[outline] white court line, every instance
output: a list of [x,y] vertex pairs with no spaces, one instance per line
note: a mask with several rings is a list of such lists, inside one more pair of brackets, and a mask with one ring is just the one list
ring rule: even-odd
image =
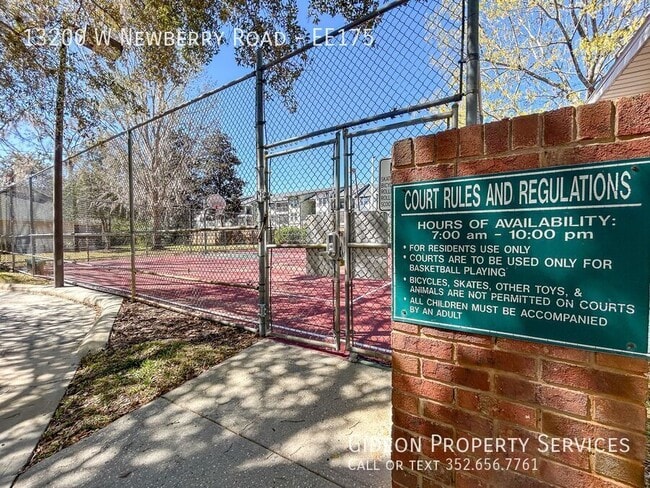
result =
[[383,285],[370,291],[365,294],[360,296],[355,299],[354,299],[352,303],[355,303],[360,300],[378,291],[382,290],[382,289],[391,285],[391,282],[388,282]]
[[321,301],[325,303],[331,303],[334,299],[325,299],[318,297],[313,297],[305,295],[302,295],[285,292],[281,292],[273,293],[273,289],[271,289],[271,300],[275,296],[279,296],[299,298],[304,300],[317,301]]

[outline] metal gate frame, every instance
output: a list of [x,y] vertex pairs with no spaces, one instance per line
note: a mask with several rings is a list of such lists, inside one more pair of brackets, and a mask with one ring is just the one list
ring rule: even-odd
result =
[[[355,138],[372,134],[439,121],[446,120],[449,128],[458,128],[458,104],[454,102],[450,111],[413,119],[407,121],[351,131],[347,128],[343,132],[344,167],[345,206],[344,211],[345,220],[344,227],[345,231],[343,240],[344,244],[345,279],[345,308],[346,322],[345,327],[346,345],[346,351],[367,356],[375,357],[384,360],[389,360],[391,352],[389,348],[384,348],[359,345],[355,343],[353,287],[354,279],[351,267],[353,249],[391,249],[392,242],[388,242],[384,244],[374,243],[353,242],[352,215],[354,211],[354,206],[352,200],[352,176],[354,155],[353,142]],[[390,323],[390,309],[387,314],[387,318]]]
[[[260,284],[260,331],[260,335],[276,337],[340,352],[344,341],[345,351],[349,354],[359,354],[384,360],[390,359],[390,349],[359,344],[355,341],[353,289],[354,281],[351,265],[353,249],[390,249],[391,242],[382,244],[353,242],[352,216],[354,209],[352,202],[352,174],[354,154],[353,143],[355,138],[392,130],[446,120],[449,127],[457,127],[458,115],[458,105],[453,103],[451,111],[431,115],[396,123],[355,130],[353,126],[335,132],[332,137],[303,145],[283,149],[284,143],[274,144],[264,147],[263,158],[260,165],[262,178],[258,183],[261,198],[260,231]],[[270,201],[270,162],[275,158],[299,153],[326,146],[332,146],[332,192],[344,198],[335,198],[332,210],[334,221],[332,232],[333,240],[328,249],[328,243],[310,244],[275,244],[271,242]],[[317,248],[329,252],[332,261],[333,307],[334,312],[332,332],[334,343],[292,335],[273,329],[273,306],[271,288],[273,270],[269,257],[273,250],[284,248]],[[291,140],[291,144],[308,140],[312,137],[308,135],[299,140]],[[344,263],[343,278],[338,267],[340,259]],[[390,310],[386,319],[390,321]]]
[[[264,295],[260,294],[265,301],[261,309],[265,312],[264,335],[260,327],[260,335],[275,337],[316,346],[330,348],[337,352],[341,350],[341,280],[339,263],[343,256],[343,246],[340,240],[341,216],[342,205],[340,200],[341,190],[341,160],[342,134],[339,130],[332,137],[312,143],[269,152],[268,150],[264,152],[264,179],[259,188],[265,188],[263,208],[266,212],[262,218],[263,226],[260,235],[264,237],[263,247],[264,275],[261,279],[265,282]],[[331,240],[327,242],[315,244],[275,244],[271,242],[270,201],[270,163],[272,159],[303,152],[327,146],[332,146],[332,192],[336,197],[331,211],[333,215],[333,227],[330,232]],[[334,343],[301,337],[278,331],[273,329],[273,305],[271,289],[272,277],[272,265],[269,257],[273,249],[289,249],[293,248],[304,249],[321,249],[329,256],[332,265],[333,305],[334,314],[332,332]],[[281,146],[273,145],[273,149]]]

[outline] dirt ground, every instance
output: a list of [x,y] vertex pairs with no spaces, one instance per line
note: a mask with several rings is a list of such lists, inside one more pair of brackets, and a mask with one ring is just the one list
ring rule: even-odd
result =
[[183,341],[194,344],[211,344],[215,346],[229,345],[239,350],[249,346],[256,341],[254,335],[240,329],[223,325],[207,320],[151,306],[138,302],[130,302],[125,300],[115,323],[109,340],[108,349],[115,349],[150,341],[171,339]]
[[120,417],[140,407],[198,375],[256,342],[258,337],[248,331],[144,304],[125,300],[116,320],[107,346],[104,350],[90,354],[84,358],[25,469],[60,450],[75,443]]

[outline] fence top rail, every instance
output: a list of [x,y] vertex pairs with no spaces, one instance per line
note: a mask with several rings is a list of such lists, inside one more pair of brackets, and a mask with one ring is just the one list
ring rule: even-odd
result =
[[321,129],[302,135],[271,143],[265,145],[265,149],[268,150],[281,146],[296,143],[300,141],[354,127],[368,124],[424,110],[438,106],[459,102],[462,100],[462,94],[458,94],[450,96],[400,109],[382,113],[378,115],[364,118]]

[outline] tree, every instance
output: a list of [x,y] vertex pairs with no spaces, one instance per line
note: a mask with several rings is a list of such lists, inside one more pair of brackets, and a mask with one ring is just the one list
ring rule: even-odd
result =
[[[54,109],[56,98],[56,84],[60,70],[58,42],[66,28],[76,28],[76,22],[85,22],[84,10],[80,4],[55,0],[45,0],[38,2],[25,2],[17,0],[1,0],[0,5],[0,117],[0,151],[29,151],[42,157],[50,156],[54,129]],[[88,129],[92,127],[93,96],[86,88],[84,76],[76,60],[79,52],[72,52],[65,70],[68,83],[66,116],[71,125],[65,136],[66,147],[71,147],[81,139],[91,135]]]
[[481,5],[481,66],[483,97],[483,109],[486,115],[497,119],[518,114],[584,102],[607,72],[619,50],[626,44],[648,15],[650,2],[643,0],[486,0]]
[[24,181],[29,175],[40,171],[46,167],[45,163],[34,156],[34,155],[22,153],[17,151],[13,151],[5,156],[0,158],[0,189],[11,183]]
[[226,215],[235,218],[241,209],[241,198],[244,182],[237,174],[237,166],[241,163],[229,138],[218,127],[204,130],[172,123],[164,118],[145,125],[137,136],[139,158],[135,161],[134,176],[134,191],[136,215],[138,222],[152,232],[152,248],[163,248],[163,237],[167,229],[187,228],[188,214],[205,208],[205,198],[212,194],[219,194],[227,200]]
[[[93,48],[92,52],[73,44],[70,49],[66,69],[68,84],[66,92],[66,120],[71,130],[66,131],[65,144],[68,151],[111,130],[118,121],[106,117],[100,109],[102,100],[108,92],[127,105],[130,101],[129,85],[120,82],[123,65],[101,59],[101,33],[112,32],[114,42],[123,28],[127,32],[217,32],[233,26],[260,34],[266,31],[281,31],[287,34],[288,43],[284,45],[268,45],[263,46],[265,61],[276,59],[296,48],[304,30],[299,24],[297,0],[236,0],[228,3],[217,0],[183,0],[172,2],[168,0],[42,0],[35,2],[20,0],[0,0],[0,152],[17,148],[24,149],[31,141],[39,141],[31,150],[46,154],[51,151],[56,80],[59,70],[57,36],[66,30],[82,31],[81,44]],[[123,59],[136,60],[142,77],[152,82],[185,86],[220,50],[218,42],[177,45],[151,44],[137,45],[122,43]],[[320,15],[341,13],[348,20],[359,16],[377,6],[377,0],[356,0],[352,2],[337,0],[310,0],[309,13],[315,21]],[[269,73],[269,85],[292,106],[291,87],[307,61],[305,56],[275,66]],[[236,60],[244,66],[255,66],[255,47],[244,44],[235,48]],[[147,106],[146,114],[152,115]]]
[[[105,248],[109,249],[111,245],[111,239],[106,235],[113,231],[113,223],[117,220],[124,222],[128,220],[128,200],[121,195],[128,195],[128,188],[120,159],[115,157],[115,152],[103,148],[97,153],[91,154],[77,162],[76,170],[66,182],[66,196],[67,204],[64,208],[69,221],[76,223],[82,221],[100,223]],[[117,241],[124,244],[125,238]]]
[[242,178],[238,177],[236,171],[241,162],[236,154],[229,137],[220,131],[215,131],[203,139],[201,148],[196,160],[196,164],[190,171],[192,183],[191,187],[192,191],[187,194],[187,202],[193,210],[202,210],[205,206],[205,199],[210,195],[218,194],[225,198],[226,204],[224,215],[229,218],[235,218],[241,211],[241,198],[245,182]]
[[[201,197],[195,195],[200,178],[210,178],[214,181],[236,182],[233,165],[239,163],[229,139],[219,128],[219,122],[214,104],[219,100],[213,97],[180,110],[170,110],[186,101],[187,82],[181,78],[167,81],[151,75],[143,67],[144,60],[136,53],[126,53],[118,64],[120,69],[110,74],[112,84],[120,87],[120,91],[106,90],[99,107],[115,121],[113,130],[124,131],[137,125],[132,132],[134,195],[136,218],[140,227],[151,231],[151,247],[162,248],[167,230],[188,227],[189,199]],[[127,172],[126,150],[122,158],[113,167],[105,187],[113,188]],[[121,204],[128,208],[128,191],[113,191],[122,197]],[[68,162],[71,169],[79,164],[76,158]],[[155,115],[168,111],[167,115],[151,120]],[[102,151],[101,147],[91,151]],[[109,146],[116,143],[110,140]]]

